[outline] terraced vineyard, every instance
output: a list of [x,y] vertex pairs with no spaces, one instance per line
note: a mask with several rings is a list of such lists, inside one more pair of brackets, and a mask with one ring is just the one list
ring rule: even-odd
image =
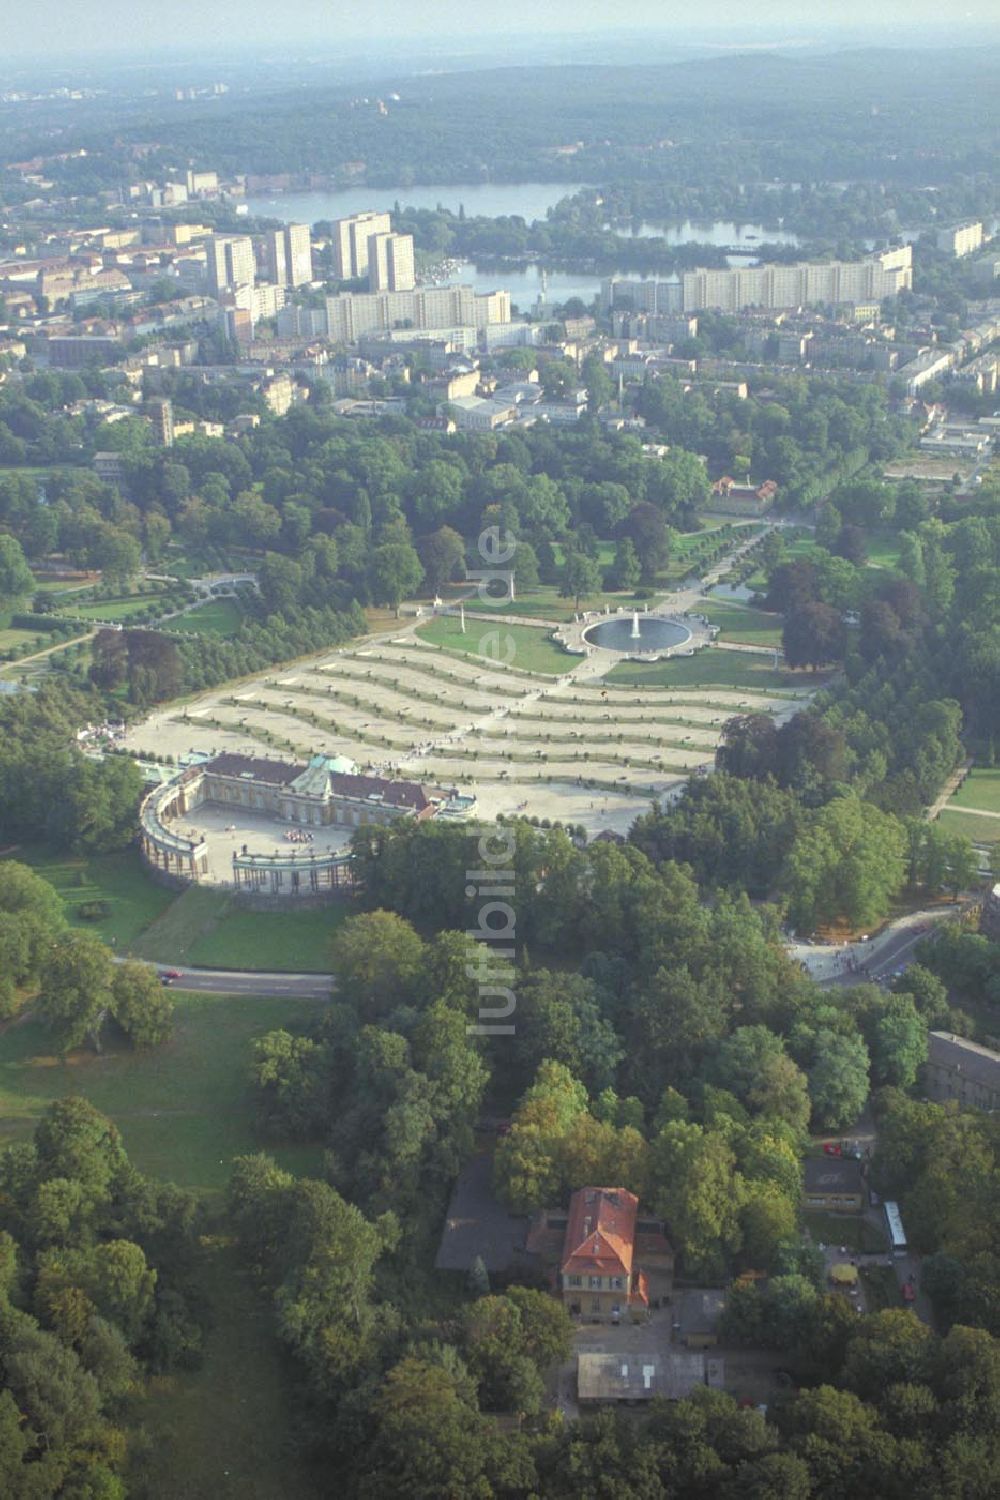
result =
[[131,734],[133,748],[178,756],[190,751],[239,750],[305,759],[318,752],[347,755],[364,769],[476,792],[480,812],[488,817],[524,806],[537,816],[583,823],[593,828],[626,826],[639,809],[699,768],[712,765],[721,727],[734,713],[752,710],[787,714],[799,706],[797,695],[739,687],[631,685],[597,679],[577,657],[551,655],[566,668],[560,677],[480,661],[431,644],[406,626],[396,638],[383,637],[252,680],[226,686],[186,706],[159,711]]

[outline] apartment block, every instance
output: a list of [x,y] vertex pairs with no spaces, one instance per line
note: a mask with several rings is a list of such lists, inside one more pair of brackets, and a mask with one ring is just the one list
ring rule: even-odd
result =
[[700,269],[684,274],[682,285],[683,311],[688,312],[711,309],[734,313],[753,307],[768,309],[790,308],[815,303],[876,302],[912,287],[912,249],[910,245],[852,262],[774,264],[726,269]]
[[253,286],[255,279],[255,261],[252,241],[249,236],[213,235],[208,241],[206,247],[206,262],[208,286],[211,293],[216,296],[223,291],[234,289],[239,286]]
[[937,245],[939,249],[955,258],[961,258],[980,249],[985,241],[982,221],[971,221],[955,227],[939,230],[936,236]]
[[367,275],[369,267],[368,256],[369,241],[374,236],[391,234],[391,222],[389,214],[369,211],[334,221],[332,228],[332,246],[334,275],[340,279],[351,279]]
[[511,322],[510,294],[504,291],[479,294],[470,286],[449,286],[418,289],[410,291],[358,294],[342,293],[326,298],[329,337],[339,342],[354,343],[364,334],[404,327],[419,329],[443,329],[464,326],[483,328],[490,324]]
[[370,235],[368,242],[368,274],[370,292],[404,292],[413,290],[415,286],[415,274],[413,240],[412,236],[392,233]]
[[283,228],[269,232],[263,239],[263,264],[267,279],[277,285],[294,287],[310,283],[313,278],[311,232],[309,226],[304,224],[289,224]]

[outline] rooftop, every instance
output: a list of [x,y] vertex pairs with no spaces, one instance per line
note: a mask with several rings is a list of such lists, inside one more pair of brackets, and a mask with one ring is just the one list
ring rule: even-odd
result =
[[702,1352],[671,1350],[662,1354],[622,1353],[583,1353],[578,1356],[577,1376],[579,1400],[583,1401],[646,1400],[659,1396],[674,1400],[683,1399],[697,1386],[706,1383],[706,1359]]
[[994,1088],[1000,1086],[1000,1053],[952,1033],[934,1031],[929,1034],[928,1043],[929,1051],[928,1060],[931,1065],[951,1067],[972,1080]]
[[824,1192],[862,1192],[862,1171],[860,1162],[850,1157],[823,1157],[806,1157],[804,1168],[804,1185],[807,1193]]
[[562,1272],[573,1274],[617,1274],[629,1276],[632,1271],[638,1198],[623,1188],[603,1187],[586,1187],[575,1192],[571,1199],[563,1250]]

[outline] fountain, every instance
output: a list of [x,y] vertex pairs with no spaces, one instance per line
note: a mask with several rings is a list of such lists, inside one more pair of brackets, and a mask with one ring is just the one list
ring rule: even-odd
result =
[[631,612],[631,623],[625,610],[616,618],[605,618],[584,629],[582,638],[587,645],[600,647],[625,654],[647,653],[655,651],[667,651],[673,648],[686,646],[691,638],[691,631],[681,620],[667,619],[646,613],[641,616],[637,610]]

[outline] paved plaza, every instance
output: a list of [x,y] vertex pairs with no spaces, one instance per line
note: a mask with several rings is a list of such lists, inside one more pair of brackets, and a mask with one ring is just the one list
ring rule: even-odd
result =
[[203,804],[175,822],[178,832],[203,838],[207,849],[207,880],[224,885],[232,881],[232,857],[247,845],[250,852],[264,855],[314,852],[318,855],[343,851],[349,846],[351,829],[334,826],[312,830],[315,839],[312,843],[292,841],[285,835],[297,831],[267,815],[243,808],[230,808]]

